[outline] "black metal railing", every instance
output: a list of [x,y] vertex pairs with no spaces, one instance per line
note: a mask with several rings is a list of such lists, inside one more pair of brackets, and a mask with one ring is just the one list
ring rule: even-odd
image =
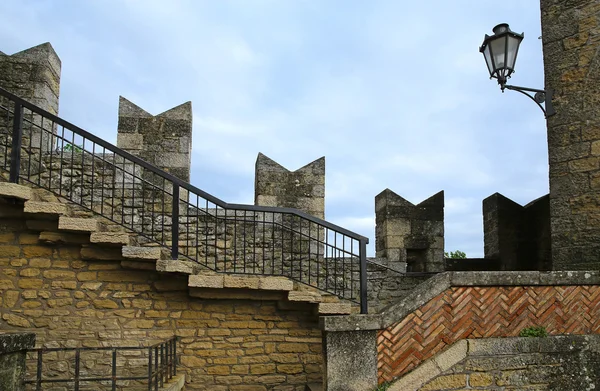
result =
[[56,116],[33,105],[0,88],[0,166],[8,173],[10,182],[27,182],[48,190],[131,230],[146,241],[155,243],[170,249],[172,259],[184,258],[219,272],[283,276],[360,304],[362,313],[367,313],[366,247],[368,238],[295,209],[233,204],[227,203]]
[[[74,391],[93,389],[97,390],[102,389],[115,391],[119,389],[132,389],[130,381],[147,382],[147,387],[142,387],[150,391],[156,391],[177,374],[177,336],[166,341],[147,347],[90,347],[68,348],[40,348],[28,350],[28,358],[34,362],[35,372],[35,377],[24,380],[29,389],[40,391],[45,390],[44,384],[51,384],[50,388],[57,384],[69,385]],[[147,368],[135,364],[127,366],[127,357],[135,357],[135,363],[139,363],[140,357],[146,361]],[[86,366],[82,366],[82,361],[94,361],[94,367],[90,369]],[[51,369],[60,367],[60,371]],[[119,369],[127,374],[119,373]],[[136,352],[128,355],[127,352]],[[141,354],[146,353],[146,358]]]

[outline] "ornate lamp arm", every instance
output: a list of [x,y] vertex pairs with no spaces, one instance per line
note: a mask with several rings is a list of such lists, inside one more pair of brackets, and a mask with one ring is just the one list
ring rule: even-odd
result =
[[[546,90],[542,90],[524,87],[509,85],[500,83],[501,85],[502,93],[506,89],[513,90],[521,93],[527,96],[535,102],[540,108],[544,113],[545,117],[547,118],[555,114],[552,104],[552,97],[553,91],[550,89]],[[532,92],[536,95],[532,95],[527,92]],[[544,103],[545,108],[540,104]]]

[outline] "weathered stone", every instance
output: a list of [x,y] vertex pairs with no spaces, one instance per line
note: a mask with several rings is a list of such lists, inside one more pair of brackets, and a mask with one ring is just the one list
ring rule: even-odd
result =
[[80,252],[82,260],[94,260],[115,261],[119,261],[124,260],[120,248],[100,247],[91,246],[81,247],[81,252]]
[[189,275],[188,286],[192,287],[201,288],[224,288],[224,276],[220,275]]
[[93,232],[97,231],[98,227],[98,221],[93,218],[75,218],[71,217],[61,216],[58,222],[58,229],[60,230],[74,232]]
[[156,270],[155,264],[145,261],[147,262],[127,261],[121,261],[120,264],[123,268],[127,269],[146,270],[152,270],[152,271]]
[[90,235],[89,242],[99,245],[107,245],[126,246],[130,244],[131,240],[129,235],[125,233],[113,232],[94,232]]
[[31,188],[13,183],[5,182],[0,182],[0,196],[7,198],[10,198],[24,200],[26,201],[32,198]]
[[56,232],[44,231],[39,234],[39,241],[46,244],[85,244],[89,243],[89,237],[86,235],[72,233]]
[[259,282],[259,289],[266,290],[271,290],[292,291],[294,286],[292,281],[284,277],[260,277]]
[[259,289],[259,281],[260,277],[256,276],[239,276],[225,275],[223,278],[223,288],[236,288],[255,289]]
[[24,213],[26,213],[34,216],[37,218],[56,218],[67,213],[67,209],[65,204],[53,202],[27,201],[24,205]]
[[377,350],[376,341],[377,335],[376,331],[358,331],[356,332],[329,332],[325,334],[324,349],[325,372],[324,377],[324,388],[328,391],[357,391],[374,390],[377,386],[378,381],[377,374]]
[[352,313],[352,308],[350,303],[318,303],[318,313],[321,315],[346,315]]
[[127,246],[122,247],[122,256],[129,259],[142,260],[155,261],[161,258],[161,249],[157,247],[145,247]]
[[322,297],[319,293],[315,292],[307,291],[290,291],[287,296],[287,299],[292,302],[298,302],[319,303],[322,301]]

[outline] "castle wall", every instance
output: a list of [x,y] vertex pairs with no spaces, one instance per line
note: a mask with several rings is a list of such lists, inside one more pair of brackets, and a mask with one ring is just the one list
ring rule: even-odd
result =
[[256,162],[255,171],[255,205],[285,207],[298,209],[321,219],[325,217],[325,158],[323,157],[312,162],[295,171],[290,171],[259,152]]
[[[194,299],[188,295],[187,276],[121,269],[119,262],[81,260],[81,246],[42,244],[38,234],[26,229],[24,220],[16,214],[9,218],[4,208],[0,225],[0,328],[4,331],[30,331],[37,335],[37,347],[145,346],[179,335],[178,350],[180,360],[179,371],[186,374],[186,390],[304,390],[305,383],[321,380],[321,332],[317,329],[316,317],[304,309],[280,310],[276,301],[227,300]],[[119,373],[144,374],[147,359],[142,352],[138,354],[119,359]],[[68,367],[65,360],[49,354],[43,372],[51,376],[64,374]],[[111,361],[89,358],[84,361],[89,373],[106,371]]]
[[598,107],[600,96],[600,4],[596,1],[567,1],[541,0],[542,39],[544,56],[545,86],[554,90],[553,104],[557,114],[547,118],[550,186],[550,208],[553,269],[558,270],[580,270],[600,268],[600,176],[600,114]]
[[483,200],[484,238],[484,250],[485,258],[498,264],[500,270],[547,270],[551,269],[550,256],[550,233],[549,200],[548,196],[541,197],[524,206],[522,206],[500,194],[496,193]]
[[[45,43],[11,55],[0,52],[0,87],[41,108],[53,114],[58,115],[61,66],[60,60],[49,43]],[[22,144],[34,149],[48,151],[54,148],[54,141],[51,137],[51,133],[56,133],[56,130],[50,122],[42,123],[33,116],[28,110],[23,110],[23,133]],[[12,140],[12,114],[2,113],[2,116],[10,120],[8,124],[0,124],[0,145],[9,147]],[[0,148],[0,156],[9,155],[4,148]],[[5,103],[2,106],[14,111],[14,108]]]
[[[155,116],[150,114],[131,102],[120,96],[119,103],[119,109],[117,143],[118,147],[136,156],[181,179],[186,182],[190,182],[191,151],[192,145],[192,111],[191,102],[185,103]],[[162,186],[161,182],[156,185]]]
[[376,257],[386,259],[387,265],[397,270],[412,272],[440,272],[444,270],[444,196],[443,191],[416,205],[411,203],[387,188],[375,197],[376,229]]

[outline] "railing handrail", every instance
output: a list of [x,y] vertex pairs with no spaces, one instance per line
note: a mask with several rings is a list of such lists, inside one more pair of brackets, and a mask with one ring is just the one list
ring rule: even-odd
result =
[[106,141],[63,119],[36,106],[0,87],[0,96],[4,96],[36,113],[49,119],[60,125],[65,127],[77,133],[111,151],[115,154],[123,157],[151,171],[178,186],[194,193],[224,209],[253,211],[260,212],[271,212],[292,214],[335,231],[362,242],[370,243],[368,238],[352,231],[294,208],[261,206],[242,204],[230,204],[204,191],[189,183],[184,181],[140,158],[129,153]]

